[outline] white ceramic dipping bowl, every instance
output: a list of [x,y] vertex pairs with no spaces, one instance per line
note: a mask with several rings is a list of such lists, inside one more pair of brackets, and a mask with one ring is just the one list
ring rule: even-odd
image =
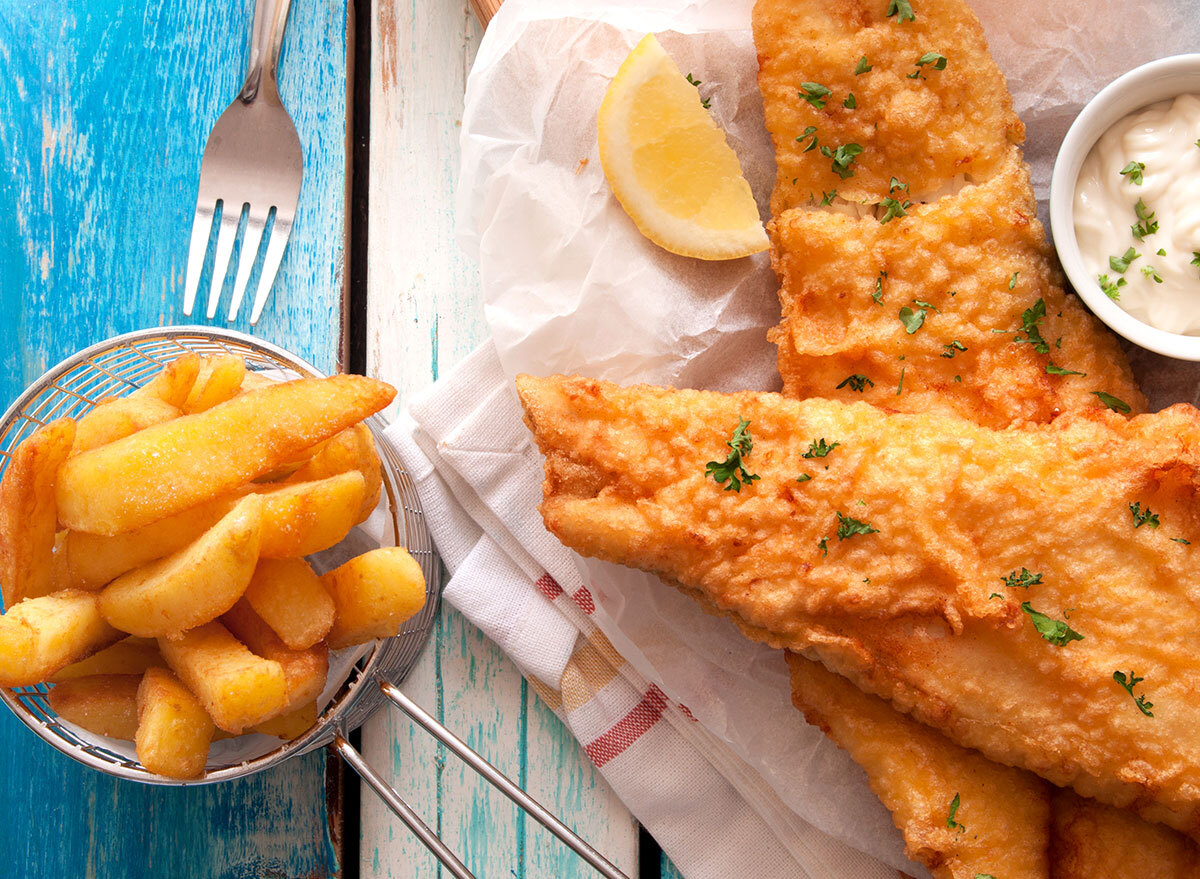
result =
[[1081,166],[1097,140],[1114,124],[1131,113],[1149,105],[1187,93],[1200,94],[1200,53],[1170,56],[1145,64],[1126,73],[1101,90],[1084,108],[1069,129],[1057,155],[1052,176],[1049,206],[1051,227],[1055,246],[1067,277],[1080,297],[1099,318],[1118,334],[1140,346],[1158,353],[1183,360],[1200,361],[1200,337],[1170,332],[1153,327],[1132,316],[1105,295],[1084,263],[1077,243],[1074,222],[1075,189]]

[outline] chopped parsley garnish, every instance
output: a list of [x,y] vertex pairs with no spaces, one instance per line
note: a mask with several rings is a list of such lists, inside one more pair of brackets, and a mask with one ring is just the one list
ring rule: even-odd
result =
[[798,483],[802,483],[812,480],[812,475],[807,473],[803,473],[794,480]]
[[1135,699],[1135,703],[1138,708],[1145,716],[1153,718],[1154,714],[1152,713],[1153,703],[1146,700],[1145,695],[1135,696],[1133,689],[1140,683],[1144,681],[1144,677],[1137,677],[1132,668],[1127,677],[1123,671],[1115,671],[1112,678]]
[[1084,636],[1074,630],[1065,622],[1054,619],[1033,609],[1030,602],[1026,601],[1021,604],[1021,610],[1029,615],[1037,632],[1043,639],[1056,646],[1064,646],[1071,641],[1082,640]]
[[949,359],[953,359],[958,351],[968,351],[967,347],[957,340],[953,340],[951,343],[943,345],[944,351],[940,356]]
[[807,451],[801,456],[806,459],[825,458],[834,449],[840,445],[839,441],[828,445],[823,437],[818,441],[812,441]]
[[1122,176],[1127,176],[1130,182],[1136,185],[1141,185],[1143,181],[1143,173],[1146,167],[1144,163],[1135,161],[1131,161],[1118,173]]
[[919,328],[923,325],[927,312],[924,308],[919,308],[915,311],[908,306],[903,306],[899,311],[899,319],[904,326],[908,335],[915,334]]
[[1125,273],[1133,261],[1140,257],[1133,247],[1129,247],[1125,253],[1119,257],[1109,256],[1109,263],[1112,270],[1121,274]]
[[998,598],[1003,600],[1004,596],[1002,594],[994,592],[989,595],[988,600],[990,600]]
[[898,22],[911,21],[915,21],[915,13],[909,0],[889,0],[889,4],[887,8],[886,17],[890,17],[894,15],[898,16]]
[[907,191],[910,186],[906,183],[902,183],[899,179],[892,175],[889,185],[889,193],[898,189]]
[[882,299],[883,295],[882,284],[882,280],[887,277],[886,271],[881,271],[879,277],[876,279],[874,292],[872,294],[872,298],[875,303],[882,306]]
[[1200,251],[1193,251],[1192,254],[1192,259],[1189,264],[1196,266],[1200,266]]
[[1049,353],[1049,346],[1041,335],[1038,325],[1045,318],[1045,304],[1043,299],[1039,298],[1037,302],[1022,313],[1022,331],[1026,334],[1023,339],[1019,334],[1015,336],[1014,343],[1021,343],[1026,342],[1034,345],[1034,350],[1039,353]]
[[837,196],[837,189],[833,189],[827,192],[822,191],[822,198],[818,205],[824,206],[832,204],[833,199]]
[[870,64],[866,55],[861,56],[856,65],[854,71],[854,75],[860,75],[873,69],[872,65]]
[[878,529],[873,528],[870,524],[851,517],[845,516],[839,511],[835,511],[839,522],[836,534],[839,540],[843,540],[854,536],[878,533]]
[[907,78],[916,79],[924,79],[924,68],[929,67],[934,70],[944,70],[947,65],[947,58],[943,55],[937,52],[927,52],[918,58],[915,63],[917,69],[911,73],[907,75]]
[[1011,276],[1008,282],[1008,289],[1013,290],[1016,284],[1019,275],[1019,271],[1015,271]]
[[940,313],[940,309],[937,307],[926,301],[918,299],[912,299],[913,303],[920,307]]
[[1186,539],[1182,538],[1169,538],[1174,542],[1176,542],[1185,545],[1190,545],[1190,541]]
[[1045,372],[1048,374],[1064,376],[1071,375],[1082,376],[1086,376],[1086,373],[1067,369],[1058,366],[1051,361],[1045,366]]
[[896,396],[900,396],[902,392],[903,382],[905,374],[906,367],[902,367],[897,387]]
[[848,93],[848,96],[843,100],[842,107],[849,109],[855,109],[857,105],[856,99],[853,93]]
[[1155,213],[1146,206],[1140,197],[1135,206],[1135,211],[1139,221],[1131,227],[1131,234],[1139,241],[1143,240],[1144,236],[1158,231],[1159,225],[1155,218]]
[[1093,391],[1092,393],[1108,408],[1119,413],[1128,414],[1131,412],[1131,408],[1128,404],[1116,397],[1101,391]]
[[831,169],[843,179],[847,179],[855,174],[850,166],[854,161],[855,157],[863,152],[863,147],[854,143],[840,145],[835,151],[827,146],[822,146],[819,150],[823,156],[832,160]]
[[806,139],[811,138],[810,144],[801,151],[806,152],[815,149],[818,145],[817,130],[816,126],[810,126],[805,128],[801,135],[796,138],[796,141],[801,143]]
[[818,547],[822,552],[824,556],[828,556],[828,550],[827,545],[828,537],[826,536],[821,539],[818,543]]
[[1153,280],[1157,283],[1163,283],[1163,278],[1160,276],[1155,267],[1147,265],[1140,270],[1144,276]]
[[1130,503],[1129,508],[1131,513],[1135,530],[1144,524],[1153,529],[1157,529],[1160,524],[1159,517],[1148,508],[1142,510],[1140,503]]
[[961,804],[960,795],[956,792],[950,804],[948,816],[946,820],[946,826],[952,830],[956,830],[960,832],[965,831],[966,826],[956,820],[956,816]]
[[1108,274],[1101,274],[1096,278],[1102,290],[1107,296],[1114,301],[1119,301],[1120,297],[1120,292],[1119,288],[1125,286],[1128,282],[1123,278],[1118,278],[1115,283],[1110,280]]
[[1156,251],[1156,255],[1165,257],[1167,254],[1165,248],[1160,248],[1158,249],[1160,250]]
[[881,199],[880,205],[885,211],[879,222],[884,225],[894,218],[906,216],[906,210],[912,205],[908,200],[901,201],[889,196]]
[[852,391],[861,393],[865,390],[866,386],[874,387],[875,383],[865,375],[859,374],[849,376],[836,386],[836,390],[847,386]]
[[[695,79],[691,73],[689,72],[686,76],[687,81],[698,89],[702,82],[702,81]],[[710,109],[711,103],[711,98],[702,98],[701,101],[702,106],[706,109]]]
[[832,94],[831,90],[825,86],[818,83],[808,82],[802,83],[798,92],[798,96],[803,100],[808,102],[814,107],[818,109],[824,108],[828,99]]
[[1037,585],[1042,583],[1042,574],[1031,572],[1023,566],[1019,573],[1015,570],[1000,578],[1006,587],[1013,588],[1028,588],[1033,585]]
[[997,879],[991,874],[978,873],[974,875],[974,879]]
[[706,466],[705,476],[711,475],[717,484],[725,486],[725,490],[732,490],[739,493],[743,483],[749,484],[760,478],[757,474],[748,473],[743,462],[751,454],[753,442],[748,429],[751,421],[739,418],[739,422],[733,433],[732,439],[725,443],[731,450],[724,461],[709,461]]
[[961,383],[962,379],[961,380],[961,375],[955,375],[954,377],[954,381],[957,382]]

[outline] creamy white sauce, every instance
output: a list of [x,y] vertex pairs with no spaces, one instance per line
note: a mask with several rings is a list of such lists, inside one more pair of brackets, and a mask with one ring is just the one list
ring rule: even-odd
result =
[[[1133,316],[1154,327],[1171,332],[1200,336],[1200,266],[1190,265],[1195,251],[1200,251],[1200,129],[1200,95],[1185,95],[1149,106],[1118,121],[1101,137],[1084,161],[1076,186],[1074,226],[1081,255],[1093,278],[1105,274],[1113,285],[1123,278],[1126,283],[1119,288],[1118,304]],[[1159,228],[1139,241],[1130,229],[1138,220],[1135,208],[1139,198],[1153,214]],[[1110,267],[1109,257],[1122,257],[1131,246],[1139,255],[1122,275]],[[1141,186],[1121,172],[1131,161],[1144,163]],[[1162,281],[1158,282],[1147,270],[1152,269]]]

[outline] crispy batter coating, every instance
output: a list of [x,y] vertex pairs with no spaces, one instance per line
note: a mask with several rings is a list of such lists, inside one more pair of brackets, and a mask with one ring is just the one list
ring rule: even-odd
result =
[[[678,584],[736,622],[751,638],[817,656],[827,667],[992,760],[1029,769],[1053,782],[1191,833],[1200,827],[1200,669],[1193,637],[1200,628],[1200,588],[1193,548],[1200,540],[1194,481],[1200,460],[1200,412],[1185,404],[1127,421],[1109,411],[1067,415],[1046,426],[996,432],[950,416],[888,415],[872,406],[821,400],[791,401],[772,394],[723,394],[613,385],[583,378],[521,378],[517,382],[530,426],[547,460],[542,511],[548,528],[569,547],[588,555],[648,570]],[[760,478],[734,493],[704,475],[707,462],[724,458],[733,427],[748,418],[755,448],[743,463]],[[1040,636],[1022,602],[1085,636],[1059,647]],[[1155,705],[1149,718],[1112,676],[1117,670],[1144,677],[1135,692]],[[1042,578],[1023,587],[1006,585],[1003,578],[1024,568]],[[804,458],[811,440],[840,444],[824,458]],[[1155,513],[1158,524],[1135,528],[1131,505]],[[851,519],[878,530],[853,535]]]
[[1053,818],[1051,860],[1052,866],[1051,879],[1179,879],[1192,879],[1200,874],[1200,850],[1192,840],[1161,825],[1149,823],[1129,812],[1084,799],[1069,791],[1058,790],[1052,800]]
[[[790,211],[772,222],[774,267],[779,277],[783,321],[769,336],[779,347],[779,368],[788,396],[864,400],[889,409],[919,412],[951,412],[992,427],[1050,420],[1060,413],[1102,406],[1092,391],[1105,391],[1143,412],[1145,403],[1115,338],[1072,296],[1065,295],[1053,269],[1024,164],[1015,154],[998,175],[882,225],[874,219],[803,210]],[[1023,330],[1023,313],[1043,302],[1046,315],[1036,326],[1049,351],[1039,352]],[[860,392],[839,384],[855,373],[874,381]],[[1053,375],[1045,371],[1050,364],[1086,375]],[[900,312],[906,307],[913,316],[907,329]],[[924,318],[917,328],[910,324],[923,310]]]
[[[778,173],[770,210],[776,215],[790,207],[820,200],[823,192],[834,189],[846,200],[876,203],[888,194],[892,176],[908,184],[913,195],[935,191],[959,174],[983,180],[1004,160],[1011,146],[1024,140],[1024,127],[1014,112],[1003,76],[991,58],[978,20],[963,0],[918,0],[914,22],[886,16],[888,0],[757,0],[752,18],[767,127],[775,143]],[[820,149],[852,143],[864,148],[851,165],[854,175],[842,180]],[[799,97],[803,83],[816,83],[833,91],[820,109]],[[946,69],[918,68],[915,61],[931,51],[946,56]],[[815,126],[819,147],[805,152],[809,139],[797,140],[809,126]],[[865,55],[872,70],[856,75],[855,68]],[[852,110],[842,104],[852,92],[856,105]]]
[[[891,812],[905,839],[907,856],[929,868],[935,879],[972,879],[979,874],[1002,874],[1008,879],[1046,879],[1049,874],[1049,785],[1025,771],[995,764],[979,754],[957,746],[937,732],[899,713],[881,699],[863,693],[843,678],[800,654],[788,653],[794,703],[810,723],[820,728],[866,770],[871,787]],[[961,830],[948,827],[949,808],[957,795],[960,804],[954,816]]]

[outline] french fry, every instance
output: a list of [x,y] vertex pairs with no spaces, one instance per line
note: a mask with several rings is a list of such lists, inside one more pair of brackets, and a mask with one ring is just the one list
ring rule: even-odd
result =
[[52,561],[57,519],[55,489],[59,468],[69,455],[75,432],[75,422],[66,417],[39,429],[16,447],[0,482],[0,591],[6,608],[10,608],[25,598],[47,595],[52,589]]
[[178,678],[165,668],[153,667],[145,672],[137,692],[137,724],[135,742],[138,759],[146,769],[157,774],[180,779],[198,778],[202,775],[215,728],[212,720],[200,702]]
[[47,697],[47,702],[58,716],[96,734],[133,742],[138,724],[137,694],[142,678],[141,674],[97,674],[72,679],[53,687]]
[[314,701],[257,725],[252,728],[252,732],[274,736],[281,739],[290,740],[298,737],[315,725],[318,717],[317,703]]
[[66,666],[48,678],[50,682],[59,683],[89,676],[139,676],[148,668],[154,665],[162,665],[163,661],[155,641],[134,636],[130,636],[83,659]]
[[311,567],[302,558],[270,559],[262,558],[243,597],[256,613],[273,631],[290,650],[305,650],[325,637],[333,623],[335,609],[332,599]]
[[56,489],[60,522],[72,530],[111,535],[132,530],[227,493],[267,472],[304,449],[330,437],[388,405],[396,391],[384,383],[359,376],[341,375],[282,383],[239,395],[206,411],[149,427],[132,435],[70,458],[59,471]]
[[240,390],[246,371],[244,358],[233,355],[203,358],[198,376],[183,406],[184,411],[190,414],[204,411],[235,396]]
[[360,473],[350,472],[313,482],[256,488],[264,503],[264,527],[261,554],[264,558],[297,558],[327,549],[342,540],[354,525],[363,500],[364,482]]
[[302,651],[290,650],[245,600],[241,600],[222,617],[222,623],[257,656],[279,663],[285,676],[287,695],[284,713],[316,700],[325,686],[328,670],[329,648],[322,642]]
[[227,610],[239,599],[249,583],[258,560],[261,538],[262,500],[254,494],[243,499],[211,529],[183,550],[117,578],[99,593],[99,609],[112,626],[138,636],[176,638],[185,631],[214,619]]
[[78,419],[72,454],[78,454],[130,435],[147,427],[181,416],[181,410],[156,396],[132,396],[113,398],[102,402]]
[[72,587],[72,583],[67,556],[67,539],[69,532],[64,530],[56,533],[52,550],[50,584],[48,595]]
[[320,578],[335,602],[335,621],[326,639],[331,649],[338,649],[374,639],[397,635],[402,623],[420,610],[425,601],[425,582],[420,567],[404,548],[390,547],[371,551],[352,559]]
[[360,423],[343,431],[320,446],[300,469],[287,478],[287,482],[292,483],[316,480],[355,470],[363,475],[365,483],[364,500],[355,524],[365,520],[378,504],[382,483],[381,464],[370,429],[364,424]]
[[61,669],[121,639],[123,634],[110,626],[100,614],[95,594],[78,590],[68,590],[51,595],[25,599],[0,616],[0,687],[31,686],[46,680]]
[[287,703],[287,683],[280,663],[256,656],[219,622],[211,622],[187,632],[178,640],[158,639],[159,649],[168,665],[197,697],[219,728],[238,735],[245,729],[280,714]]
[[155,397],[170,404],[177,409],[182,410],[199,373],[202,359],[197,353],[186,353],[165,366],[150,382],[133,392],[130,396],[143,398]]

